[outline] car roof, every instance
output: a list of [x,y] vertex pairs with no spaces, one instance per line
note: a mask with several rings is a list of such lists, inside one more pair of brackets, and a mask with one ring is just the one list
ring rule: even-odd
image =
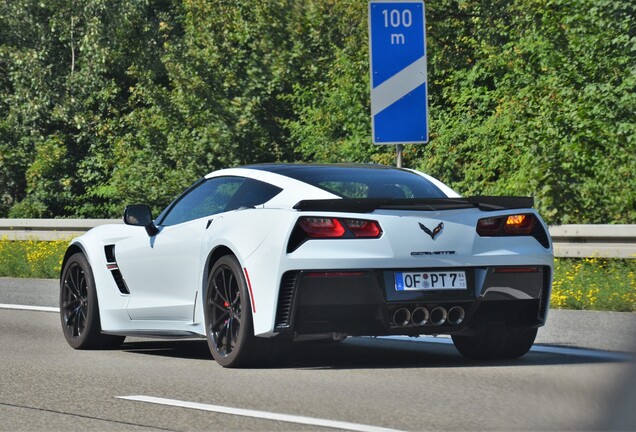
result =
[[334,163],[328,164],[306,163],[262,163],[243,166],[241,168],[260,170],[284,175],[289,172],[326,170],[335,169],[349,170],[354,169],[368,170],[372,169],[379,170],[401,170],[398,168],[384,165],[374,164],[348,163]]

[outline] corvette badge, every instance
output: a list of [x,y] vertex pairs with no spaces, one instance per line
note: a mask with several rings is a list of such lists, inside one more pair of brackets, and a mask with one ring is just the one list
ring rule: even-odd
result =
[[422,223],[419,223],[420,228],[431,237],[432,240],[435,240],[435,238],[438,234],[442,232],[444,226],[443,222],[440,222],[432,231]]

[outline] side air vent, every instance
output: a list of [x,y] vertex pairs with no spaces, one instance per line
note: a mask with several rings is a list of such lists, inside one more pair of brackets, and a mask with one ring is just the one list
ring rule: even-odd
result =
[[131,294],[126,284],[122,274],[118,267],[115,256],[115,245],[106,245],[104,248],[107,264],[107,268],[110,272],[117,286],[119,291],[123,294]]
[[539,321],[544,323],[546,319],[546,315],[548,306],[550,299],[549,291],[551,276],[550,268],[546,266],[543,269],[543,284],[541,292],[541,296],[540,300],[538,316]]
[[129,290],[127,286],[119,269],[118,268],[116,269],[111,269],[111,273],[119,290],[122,294],[130,294]]
[[115,255],[115,245],[106,245],[104,248],[105,252],[106,260],[109,263],[114,263],[116,262]]
[[290,328],[293,303],[298,272],[286,272],[282,278],[279,294],[275,325],[276,329],[281,329]]

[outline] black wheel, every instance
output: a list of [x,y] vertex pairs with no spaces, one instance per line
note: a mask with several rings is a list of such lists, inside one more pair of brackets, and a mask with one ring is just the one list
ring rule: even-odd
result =
[[520,328],[506,329],[500,328],[484,329],[481,333],[475,336],[465,336],[453,335],[452,339],[456,348],[463,356],[473,359],[489,359],[493,360],[502,359],[514,359],[523,356],[529,351],[533,344],[537,333],[538,328],[531,328],[524,327]]
[[210,273],[206,298],[205,316],[207,340],[209,348],[215,360],[224,367],[262,366],[277,360],[278,356],[281,352],[282,345],[279,340],[255,337],[254,334],[250,300],[244,275],[239,263],[234,256],[226,255],[219,259],[214,265]]
[[235,367],[247,364],[252,360],[249,343],[253,336],[249,299],[247,295],[247,288],[243,273],[237,260],[232,256],[227,255],[218,260],[213,267],[208,282],[208,288],[206,296],[206,331],[209,348],[215,360],[224,367]]
[[65,264],[60,281],[60,295],[59,299],[61,323],[64,335],[69,345],[76,349],[107,349],[119,346],[124,341],[124,336],[115,336],[102,334],[101,329],[97,297],[93,275],[89,264],[83,253],[76,253],[69,258]]

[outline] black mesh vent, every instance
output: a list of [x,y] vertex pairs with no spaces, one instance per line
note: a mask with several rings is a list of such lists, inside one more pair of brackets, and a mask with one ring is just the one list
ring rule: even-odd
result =
[[550,268],[544,265],[543,270],[543,285],[541,293],[540,303],[539,308],[538,317],[541,322],[545,322],[547,310],[550,300],[550,285],[551,275]]
[[276,317],[275,327],[280,329],[289,327],[291,322],[291,317],[296,283],[298,272],[286,272],[283,276],[280,289]]
[[104,247],[106,259],[108,263],[114,263],[116,262],[115,255],[115,245],[107,245]]

